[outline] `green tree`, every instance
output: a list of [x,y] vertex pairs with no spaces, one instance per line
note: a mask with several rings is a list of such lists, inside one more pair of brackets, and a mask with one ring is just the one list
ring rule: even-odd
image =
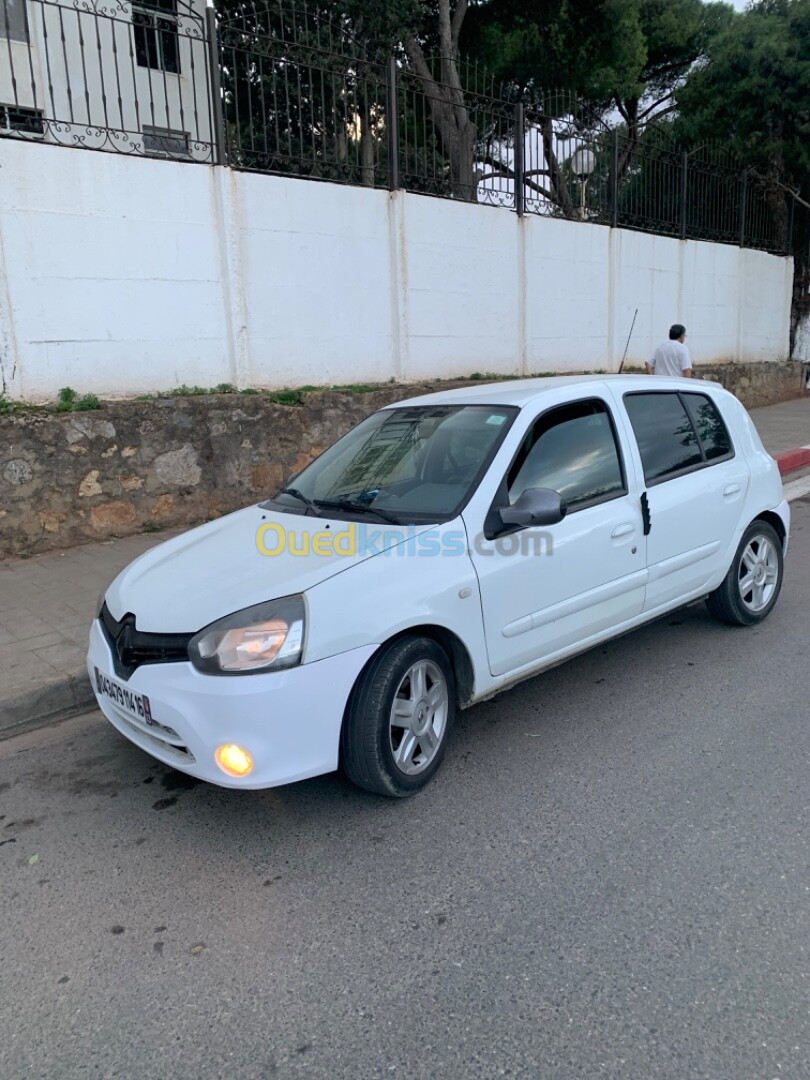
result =
[[[693,67],[706,61],[710,43],[733,18],[731,6],[721,3],[705,4],[700,0],[488,0],[472,9],[461,43],[482,58],[498,77],[514,84],[518,91],[542,106],[534,120],[542,139],[544,163],[528,182],[568,214],[572,213],[571,172],[559,158],[573,143],[559,138],[560,132],[586,137],[599,147],[604,145],[600,136],[619,119],[621,134],[618,173],[623,178],[637,154],[645,127],[657,124],[675,110],[674,93]],[[570,91],[568,95],[548,95],[547,88]]]
[[[394,54],[404,83],[399,102],[403,123],[412,136],[408,158],[414,175],[447,175],[448,192],[457,198],[476,200],[474,150],[479,131],[468,106],[459,38],[468,7],[467,0],[391,0],[383,5],[371,0],[329,0],[314,7],[305,3],[221,0],[218,6],[222,41],[223,79],[233,159],[247,167],[306,170],[316,176],[371,184],[384,182],[386,121],[385,61]],[[422,111],[430,117],[430,131],[418,117]]]
[[762,0],[734,18],[711,44],[708,63],[691,73],[676,95],[678,114],[677,128],[682,138],[693,143],[710,139],[722,141],[746,165],[764,177],[775,189],[785,180],[810,198],[810,0]]
[[[694,144],[712,138],[731,150],[747,170],[749,192],[761,209],[754,219],[747,213],[747,226],[770,238],[778,251],[789,245],[796,257],[791,345],[800,320],[810,313],[810,0],[761,0],[736,17],[711,45],[708,63],[692,73],[676,94],[678,113],[676,126],[681,138]],[[795,201],[787,192],[796,192]]]
[[[438,149],[446,161],[450,195],[468,201],[476,201],[475,148],[481,134],[470,106],[468,69],[461,56],[460,39],[469,8],[468,0],[393,0],[382,5],[376,0],[343,0],[355,31],[397,55],[404,86],[403,123],[419,129],[417,102],[421,98],[426,105],[438,143]],[[430,133],[418,129],[417,138],[424,141],[424,154],[430,154]]]

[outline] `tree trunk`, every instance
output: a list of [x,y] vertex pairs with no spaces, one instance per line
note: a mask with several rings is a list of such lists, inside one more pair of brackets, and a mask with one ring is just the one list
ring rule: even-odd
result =
[[620,185],[635,157],[638,151],[640,135],[640,127],[638,113],[640,101],[636,98],[630,98],[624,104],[624,112],[626,117],[627,131],[624,147],[619,155],[616,182]]
[[543,117],[539,123],[542,139],[545,162],[548,171],[549,183],[552,199],[560,208],[566,218],[575,218],[577,214],[566,179],[561,169],[554,145],[554,137],[553,120],[549,117]]
[[374,131],[370,103],[364,80],[358,88],[358,112],[360,119],[360,165],[361,185],[373,187],[375,176],[375,146],[376,140]]
[[474,152],[477,132],[474,124],[467,122],[460,132],[454,151],[450,156],[451,172],[451,189],[453,197],[460,200],[473,202],[477,201],[477,190]]
[[465,201],[477,202],[477,186],[475,176],[475,149],[477,138],[477,129],[466,106],[458,65],[459,58],[458,39],[467,7],[467,0],[458,0],[455,9],[451,14],[450,0],[439,0],[439,34],[442,53],[437,80],[426,61],[418,40],[412,35],[405,40],[405,49],[414,71],[422,83],[423,92],[428,99],[432,121],[450,169],[450,186],[452,197]]

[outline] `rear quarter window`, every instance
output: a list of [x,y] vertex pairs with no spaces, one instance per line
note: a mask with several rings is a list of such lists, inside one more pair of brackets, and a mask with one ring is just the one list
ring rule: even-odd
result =
[[711,461],[729,455],[731,451],[731,441],[726,427],[718,408],[706,395],[689,392],[680,395],[685,404],[687,411],[696,430],[707,461]]

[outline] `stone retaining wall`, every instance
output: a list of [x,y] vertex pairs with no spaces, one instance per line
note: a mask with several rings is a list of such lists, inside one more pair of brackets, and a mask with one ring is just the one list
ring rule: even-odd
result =
[[698,366],[694,372],[702,378],[718,382],[737,396],[748,409],[777,403],[801,396],[804,392],[800,363],[792,360],[783,362],[742,364],[730,362],[725,364]]
[[[393,401],[462,383],[444,383],[439,386],[388,386],[372,392],[322,391],[302,393],[300,405],[279,405],[260,395],[174,397],[148,402],[107,402],[99,411],[60,413],[32,410],[0,416],[0,555],[35,553],[152,529],[195,524],[257,501],[276,490],[289,475],[298,471],[323,449],[369,413]],[[768,404],[802,394],[799,364],[730,364],[701,369],[700,373],[734,390],[747,406]]]

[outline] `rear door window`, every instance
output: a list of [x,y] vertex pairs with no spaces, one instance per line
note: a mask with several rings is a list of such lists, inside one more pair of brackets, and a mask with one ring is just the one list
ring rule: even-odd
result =
[[706,395],[694,393],[662,392],[625,394],[624,400],[638,444],[647,484],[653,484],[732,455],[732,450],[728,433],[716,407]]

